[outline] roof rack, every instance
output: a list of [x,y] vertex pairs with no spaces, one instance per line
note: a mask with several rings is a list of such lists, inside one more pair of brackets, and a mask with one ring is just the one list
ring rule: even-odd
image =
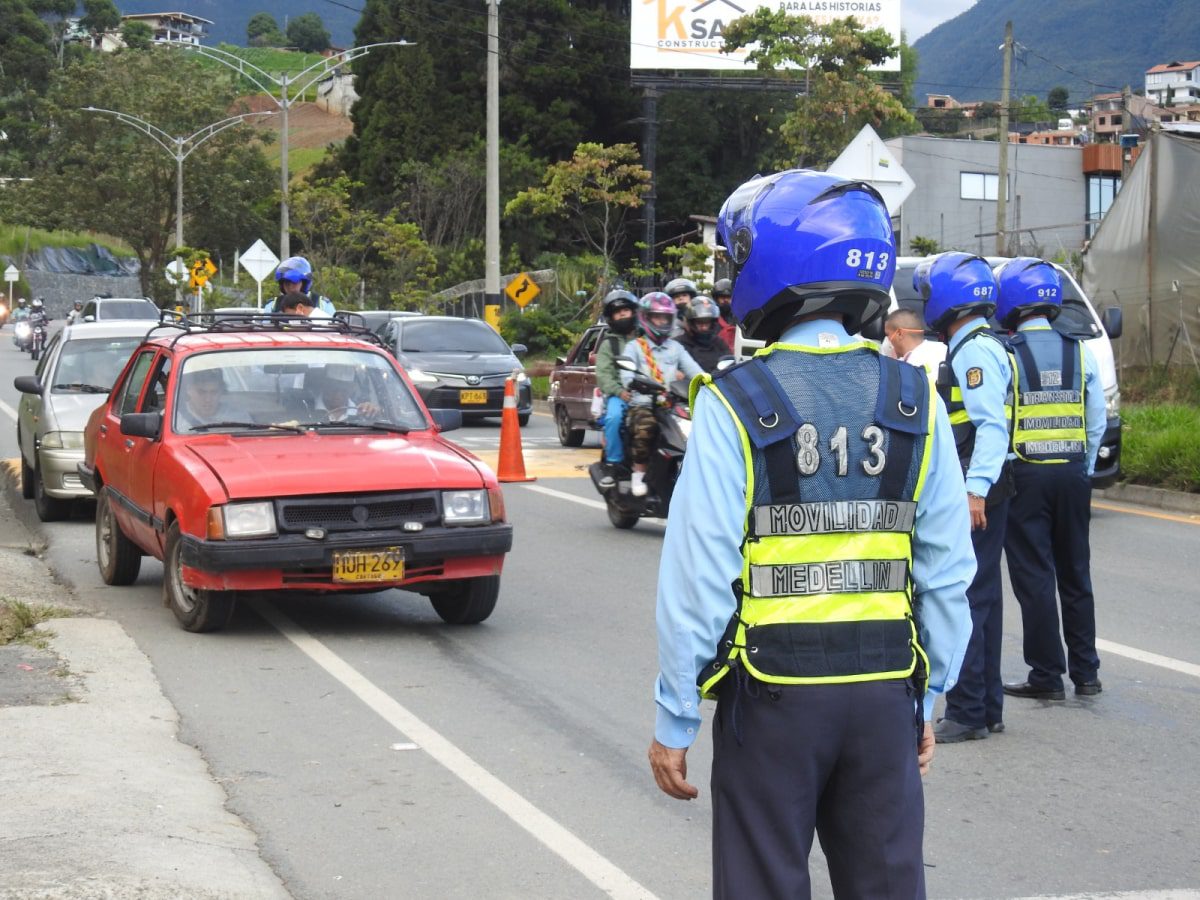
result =
[[179,332],[170,343],[171,348],[182,338],[190,334],[207,333],[297,333],[338,334],[359,338],[383,347],[383,342],[370,328],[362,316],[353,312],[339,311],[327,318],[316,318],[293,314],[246,312],[224,312],[220,308],[201,312],[181,313],[170,310],[163,310],[158,324],[147,335],[147,339],[158,329],[177,329]]

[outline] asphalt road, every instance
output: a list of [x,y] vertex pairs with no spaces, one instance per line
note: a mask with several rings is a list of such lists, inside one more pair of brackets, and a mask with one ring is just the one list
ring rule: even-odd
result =
[[[688,759],[702,797],[687,805],[657,792],[644,761],[653,723],[654,583],[663,527],[646,521],[629,531],[613,530],[582,469],[596,451],[558,449],[550,417],[536,414],[525,432],[526,465],[539,481],[505,488],[506,502],[516,533],[496,613],[480,627],[443,626],[423,597],[399,591],[363,596],[258,598],[241,606],[228,630],[207,636],[184,633],[161,601],[161,565],[148,559],[136,586],[104,587],[95,568],[91,509],[82,506],[71,521],[43,527],[50,563],[83,604],[121,622],[153,664],[166,694],[182,715],[182,739],[199,747],[238,814],[258,833],[263,856],[297,898],[630,897],[694,898],[709,893],[709,743],[704,732]],[[926,856],[930,897],[1012,898],[1129,892],[1140,898],[1200,897],[1196,748],[1200,740],[1200,592],[1196,589],[1200,520],[1099,505],[1092,524],[1104,694],[1057,704],[1009,700],[1006,733],[981,742],[940,747],[926,785]],[[33,368],[0,331],[0,454],[16,456],[12,378]],[[1005,675],[1021,678],[1019,611],[1010,596],[1006,610]],[[454,435],[485,458],[498,439],[498,425],[485,422]],[[818,848],[814,848],[815,895],[830,896]]]

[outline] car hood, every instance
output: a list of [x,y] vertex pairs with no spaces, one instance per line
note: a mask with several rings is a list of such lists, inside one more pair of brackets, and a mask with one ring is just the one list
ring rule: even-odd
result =
[[474,374],[478,375],[506,373],[522,368],[515,356],[505,353],[422,352],[418,353],[402,353],[400,357],[401,365],[406,369],[419,369],[426,372],[469,375]]
[[107,400],[108,394],[91,393],[59,392],[44,395],[48,402],[43,403],[45,431],[57,430],[62,431],[83,431],[91,414]]
[[247,436],[211,435],[189,441],[186,450],[205,464],[223,484],[230,499],[302,496],[332,493],[362,493],[443,488],[472,488],[484,486],[485,465],[445,440],[425,433],[412,436],[376,434],[340,435],[309,433],[303,436]]

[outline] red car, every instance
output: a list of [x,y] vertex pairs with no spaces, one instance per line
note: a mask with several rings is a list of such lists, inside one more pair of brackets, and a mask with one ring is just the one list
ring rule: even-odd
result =
[[145,554],[164,561],[164,599],[187,631],[220,629],[230,618],[238,591],[298,590],[363,592],[398,587],[427,595],[441,619],[458,625],[481,622],[497,602],[503,560],[513,541],[496,477],[480,460],[441,436],[462,423],[459,410],[439,410],[432,416],[392,357],[365,332],[333,319],[295,325],[249,317],[196,324],[185,319],[152,332],[127,363],[107,401],[88,420],[80,476],[98,496],[96,527],[97,558],[103,581],[114,586],[133,583]]

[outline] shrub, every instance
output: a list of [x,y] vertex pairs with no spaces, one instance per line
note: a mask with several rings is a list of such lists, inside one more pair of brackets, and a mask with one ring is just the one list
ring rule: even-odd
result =
[[537,308],[525,312],[511,311],[501,316],[500,333],[509,344],[521,343],[526,345],[529,357],[550,357],[563,354],[572,347],[577,335],[563,323],[563,319],[549,309]]
[[1128,405],[1123,409],[1122,468],[1124,479],[1130,482],[1190,492],[1200,492],[1200,407],[1182,404],[1160,404],[1156,405]]

